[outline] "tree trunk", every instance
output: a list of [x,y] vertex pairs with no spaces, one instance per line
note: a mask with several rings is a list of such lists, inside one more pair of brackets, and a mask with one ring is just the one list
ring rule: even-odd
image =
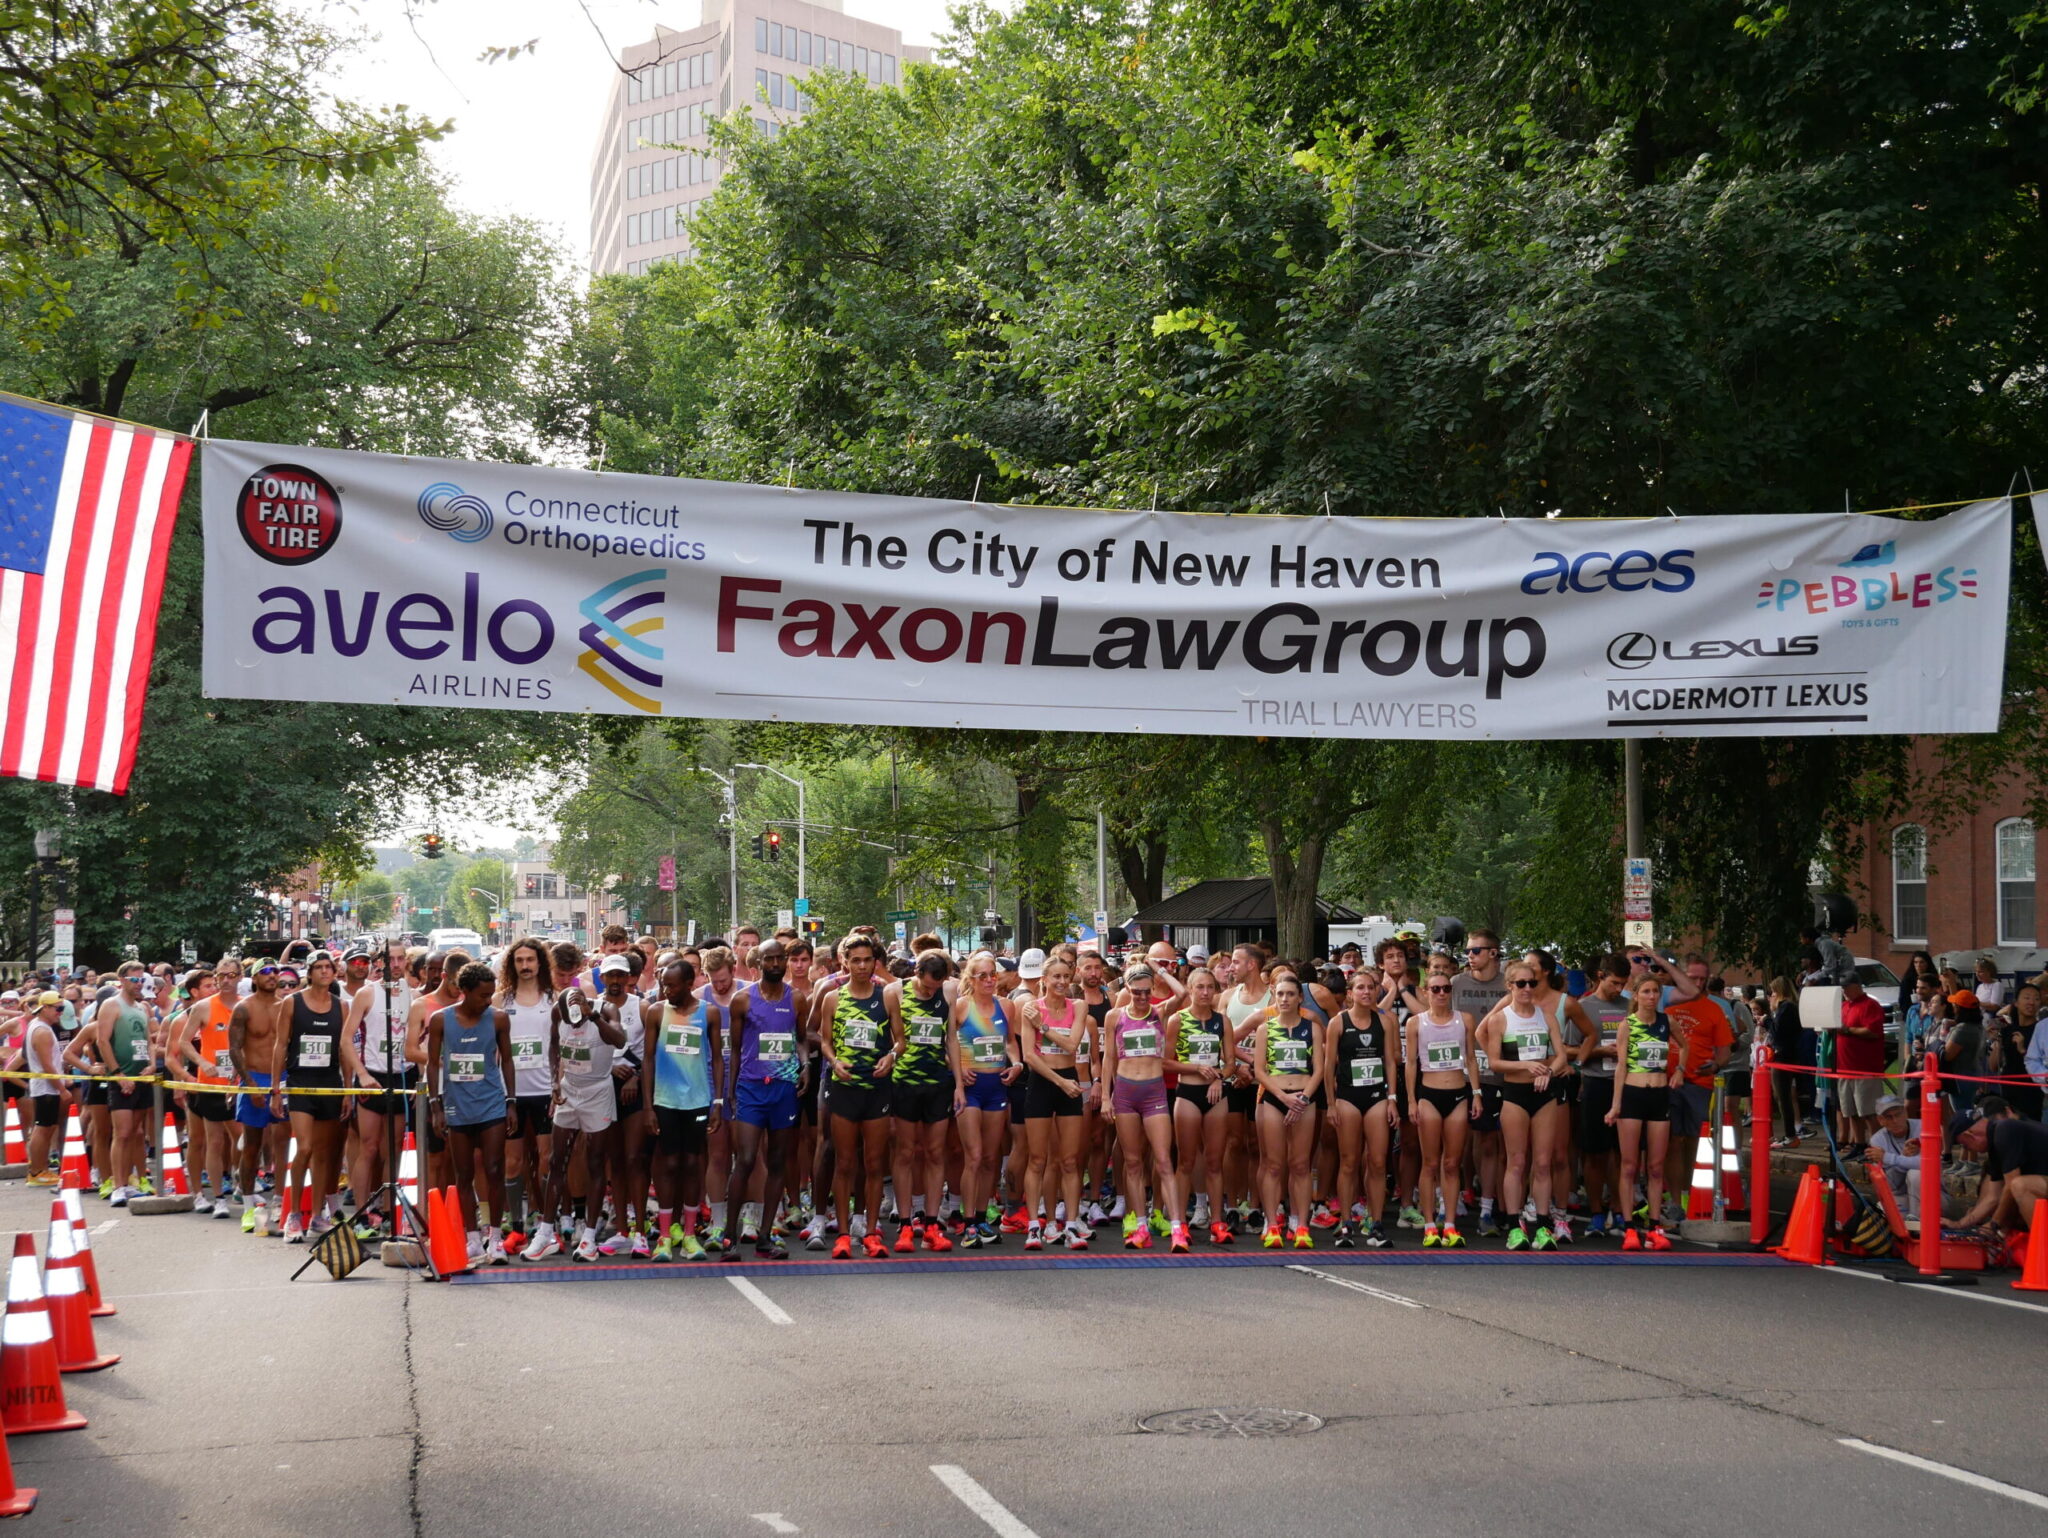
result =
[[[1166,895],[1163,890],[1164,868],[1167,852],[1167,839],[1162,831],[1152,828],[1127,830],[1112,827],[1107,838],[1120,875],[1133,900],[1134,907],[1141,910],[1157,903]],[[1148,944],[1163,938],[1164,925],[1144,925],[1143,940]]]
[[[1041,921],[1030,899],[1029,852],[1019,850],[1026,854],[1026,862],[1019,871],[1014,949],[1020,956],[1025,949],[1044,946]],[[1029,831],[1040,800],[1039,788],[1019,780],[1016,797],[1020,844],[1029,837]]]
[[1313,954],[1316,934],[1317,891],[1325,850],[1325,837],[1319,834],[1302,840],[1298,846],[1290,845],[1283,824],[1277,819],[1262,819],[1259,824],[1274,889],[1278,957],[1304,963]]

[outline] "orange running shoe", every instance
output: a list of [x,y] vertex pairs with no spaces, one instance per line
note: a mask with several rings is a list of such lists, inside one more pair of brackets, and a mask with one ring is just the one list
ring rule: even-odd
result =
[[916,1232],[913,1226],[907,1223],[900,1227],[896,1241],[893,1247],[896,1253],[913,1253],[915,1249],[915,1238]]
[[1660,1252],[1670,1250],[1673,1243],[1662,1226],[1656,1226],[1651,1229],[1648,1240],[1649,1249]]
[[1170,1229],[1170,1252],[1178,1254],[1189,1253],[1189,1235],[1187,1227],[1183,1224],[1175,1223]]
[[1209,1227],[1209,1237],[1212,1244],[1220,1246],[1226,1246],[1234,1243],[1234,1236],[1227,1223],[1220,1221],[1215,1221]]
[[831,1253],[831,1258],[835,1260],[851,1259],[852,1249],[852,1242],[849,1235],[842,1233],[835,1240]]
[[1308,1225],[1297,1225],[1293,1231],[1293,1246],[1297,1249],[1313,1249],[1313,1238],[1311,1230]]
[[934,1253],[943,1253],[951,1251],[954,1247],[953,1241],[946,1234],[942,1224],[936,1221],[930,1221],[927,1225],[923,1236],[927,1250]]
[[1635,1227],[1631,1226],[1626,1229],[1621,1246],[1623,1252],[1637,1252],[1644,1248],[1641,1235]]
[[867,1257],[871,1259],[886,1259],[889,1255],[889,1248],[878,1234],[870,1232],[863,1237],[863,1246]]
[[1021,1233],[1027,1229],[1029,1222],[1024,1206],[1020,1203],[1016,1209],[1002,1218],[999,1229],[1006,1233]]

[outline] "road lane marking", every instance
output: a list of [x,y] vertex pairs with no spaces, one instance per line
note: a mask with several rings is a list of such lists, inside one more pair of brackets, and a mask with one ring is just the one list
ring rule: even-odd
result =
[[90,1231],[93,1236],[103,1235],[119,1224],[121,1220],[117,1218],[111,1218],[95,1226]]
[[1035,1532],[1015,1516],[960,1467],[951,1465],[931,1465],[930,1470],[953,1494],[1001,1538],[1039,1538]]
[[1355,1291],[1408,1308],[1422,1309],[1426,1306],[1413,1299],[1360,1282],[1338,1276],[1303,1265],[1290,1265],[1289,1269],[1349,1290]]
[[1859,1278],[1908,1287],[1919,1293],[1966,1299],[2040,1313],[2048,1313],[2048,1306],[2008,1297],[1970,1287],[1951,1287],[1919,1282],[1900,1282],[1891,1277],[1850,1267],[1815,1268],[1829,1275]]
[[747,1278],[734,1276],[726,1279],[771,1322],[780,1325],[789,1325],[793,1323],[792,1318]]
[[797,1525],[786,1520],[781,1512],[752,1513],[754,1520],[761,1522],[777,1534],[793,1534],[802,1531]]
[[1837,1438],[1840,1445],[1946,1478],[2044,1510],[2048,1510],[2048,1496],[1949,1465],[1851,1437]]

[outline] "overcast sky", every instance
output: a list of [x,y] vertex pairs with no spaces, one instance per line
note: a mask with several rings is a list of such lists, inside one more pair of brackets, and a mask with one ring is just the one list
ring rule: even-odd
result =
[[[595,136],[617,49],[651,36],[657,22],[679,29],[695,26],[701,17],[697,0],[658,4],[643,0],[353,0],[353,4],[308,7],[325,25],[346,32],[352,10],[367,42],[345,61],[335,85],[337,94],[366,102],[401,103],[435,120],[454,120],[454,131],[431,154],[457,180],[459,201],[481,212],[523,214],[558,229],[578,267],[587,261],[587,183]],[[946,0],[847,0],[848,13],[902,29],[906,42],[928,44],[947,27]],[[479,61],[486,47],[523,46],[537,39],[536,51],[501,63]]]

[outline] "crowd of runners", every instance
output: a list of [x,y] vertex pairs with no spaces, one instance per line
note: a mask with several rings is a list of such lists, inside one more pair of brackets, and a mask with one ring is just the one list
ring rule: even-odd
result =
[[1730,1064],[1736,1012],[1707,968],[1633,948],[1602,958],[1576,998],[1547,952],[1504,957],[1498,937],[1475,930],[1460,957],[1404,936],[1318,964],[1286,962],[1258,943],[1213,955],[1160,943],[1113,963],[1077,947],[953,956],[933,934],[892,949],[866,928],[831,944],[743,929],[728,944],[667,950],[612,927],[591,956],[572,945],[522,937],[491,959],[370,939],[294,963],[230,958],[182,972],[130,962],[109,978],[0,1002],[1,1073],[28,1129],[30,1182],[49,1182],[68,1108],[78,1107],[98,1191],[116,1206],[145,1191],[158,1074],[184,1142],[199,1213],[297,1243],[348,1220],[365,1237],[392,1230],[391,1187],[404,1134],[418,1127],[419,1177],[457,1192],[472,1261],[785,1259],[793,1248],[874,1257],[1021,1243],[1023,1249],[1216,1245],[1459,1248],[1471,1232],[1537,1251],[1603,1236],[1628,1249],[1665,1249],[1713,1078]]

